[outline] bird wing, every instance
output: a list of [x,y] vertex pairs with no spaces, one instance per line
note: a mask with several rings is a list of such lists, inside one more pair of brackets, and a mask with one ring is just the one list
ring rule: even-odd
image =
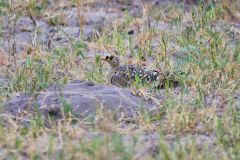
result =
[[136,81],[136,78],[139,78],[140,82],[143,83],[151,83],[155,82],[158,83],[160,77],[162,77],[160,73],[158,71],[154,70],[150,70],[150,69],[134,65],[120,65],[116,70],[112,77],[111,78],[111,83],[114,85],[125,87],[130,85],[131,81]]

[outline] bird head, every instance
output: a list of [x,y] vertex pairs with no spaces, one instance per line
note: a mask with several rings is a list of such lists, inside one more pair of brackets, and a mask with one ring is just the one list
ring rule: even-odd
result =
[[118,67],[119,65],[119,61],[118,57],[114,56],[110,55],[112,56],[106,56],[105,58],[101,58],[102,61],[105,61],[109,63],[111,67]]

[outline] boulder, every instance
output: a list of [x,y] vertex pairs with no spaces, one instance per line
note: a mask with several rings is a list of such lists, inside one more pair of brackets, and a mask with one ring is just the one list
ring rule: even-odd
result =
[[138,96],[134,96],[130,90],[126,88],[120,88],[113,86],[97,85],[89,82],[83,81],[78,82],[74,82],[66,84],[65,86],[61,88],[52,86],[44,91],[39,92],[32,95],[27,95],[25,94],[17,96],[6,102],[3,105],[2,113],[7,114],[14,116],[27,115],[25,114],[33,113],[33,115],[39,113],[45,117],[52,116],[56,118],[61,118],[66,111],[71,112],[74,118],[94,118],[98,112],[103,113],[110,113],[117,118],[134,118],[141,110],[142,112],[155,110],[156,106],[153,101],[149,100],[145,100]]

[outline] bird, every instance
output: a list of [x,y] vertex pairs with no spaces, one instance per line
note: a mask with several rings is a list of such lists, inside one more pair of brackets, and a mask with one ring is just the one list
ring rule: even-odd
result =
[[169,73],[162,73],[156,70],[154,70],[147,68],[143,66],[130,64],[128,65],[121,65],[120,62],[119,58],[116,56],[111,55],[100,59],[102,61],[103,61],[107,62],[110,66],[111,67],[109,71],[108,70],[107,78],[109,82],[113,85],[115,85],[121,87],[126,87],[131,86],[132,82],[138,82],[141,84],[146,85],[150,85],[154,88],[158,89],[163,88],[167,81],[175,87],[175,86],[179,85],[179,83],[175,78],[174,76]]

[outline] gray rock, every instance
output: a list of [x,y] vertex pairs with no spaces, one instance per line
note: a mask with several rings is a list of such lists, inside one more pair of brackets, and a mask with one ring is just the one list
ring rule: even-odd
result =
[[62,118],[62,109],[64,109],[64,105],[69,107],[72,112],[73,116],[77,118],[93,118],[98,111],[109,112],[113,114],[117,118],[121,117],[123,114],[125,118],[133,118],[138,113],[136,112],[142,109],[150,111],[156,107],[152,101],[146,101],[139,97],[132,95],[129,89],[100,85],[96,85],[88,82],[78,82],[76,83],[70,83],[63,87],[61,91],[55,87],[51,87],[47,90],[39,93],[38,98],[33,98],[34,96],[25,95],[21,95],[12,99],[4,104],[3,103],[3,108],[2,113],[17,116],[24,112],[29,112],[35,113],[36,109],[38,110],[41,115],[46,116],[50,115],[56,118]]
[[16,22],[16,31],[17,33],[22,32],[33,32],[34,30],[34,25],[32,20],[28,17],[23,17],[19,18]]

